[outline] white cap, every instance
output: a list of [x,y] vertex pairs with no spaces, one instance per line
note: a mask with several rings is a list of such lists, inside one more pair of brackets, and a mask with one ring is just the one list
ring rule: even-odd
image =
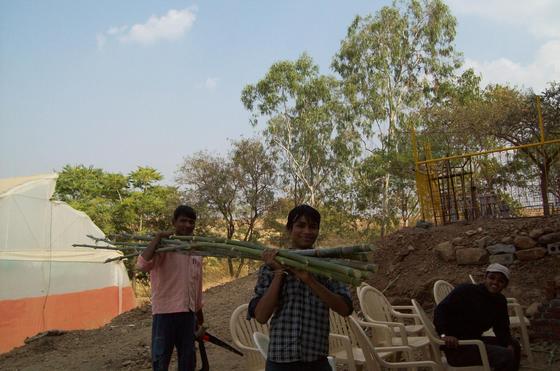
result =
[[508,268],[498,263],[493,263],[488,266],[486,270],[487,274],[489,272],[497,272],[501,273],[506,277],[509,282],[510,278],[510,272]]

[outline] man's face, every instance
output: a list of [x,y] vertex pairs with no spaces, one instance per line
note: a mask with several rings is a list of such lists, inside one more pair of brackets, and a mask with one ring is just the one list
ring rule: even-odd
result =
[[194,230],[196,221],[193,219],[182,215],[173,221],[173,225],[175,229],[175,234],[181,236],[187,236],[192,235]]
[[315,222],[308,221],[305,216],[300,216],[294,223],[291,230],[289,231],[291,243],[291,247],[295,249],[305,249],[312,248],[318,236],[319,230],[319,224]]
[[501,273],[497,272],[488,272],[485,277],[484,285],[490,293],[495,294],[499,293],[507,286],[508,282],[507,278]]

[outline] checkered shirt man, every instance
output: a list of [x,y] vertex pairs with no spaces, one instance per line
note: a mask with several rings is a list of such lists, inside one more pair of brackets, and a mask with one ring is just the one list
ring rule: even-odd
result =
[[[289,273],[284,279],[278,306],[270,322],[270,342],[268,350],[268,359],[274,362],[282,363],[302,361],[307,363],[328,355],[329,347],[329,308],[312,291],[309,287],[294,276]],[[248,312],[248,319],[255,316],[255,307],[270,285],[275,274],[268,266],[263,265],[259,271],[259,277],[255,289],[255,295],[250,302]],[[320,276],[314,275],[315,279],[335,294],[341,295],[351,308],[352,302],[349,290],[343,283]]]

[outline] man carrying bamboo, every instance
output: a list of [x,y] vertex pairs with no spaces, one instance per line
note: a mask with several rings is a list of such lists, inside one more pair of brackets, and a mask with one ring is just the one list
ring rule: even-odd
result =
[[180,205],[173,214],[173,223],[174,231],[159,232],[140,256],[137,263],[137,268],[150,274],[152,297],[152,362],[153,370],[167,370],[169,365],[173,349],[177,348],[178,362],[178,370],[194,371],[196,362],[195,345],[195,331],[197,326],[201,326],[203,322],[202,305],[202,257],[177,252],[155,253],[162,239],[168,238],[172,235],[189,236],[193,234],[197,217],[195,211],[190,206]]
[[[329,329],[329,308],[344,316],[348,316],[353,310],[352,302],[348,288],[340,282],[332,280],[300,270],[287,268],[274,260],[278,250],[268,249],[263,252],[263,259],[266,264],[261,267],[255,290],[255,295],[249,305],[248,316],[256,318],[260,323],[265,323],[272,317],[270,324],[270,339],[266,367],[266,371],[289,370],[326,371],[332,370],[327,360]],[[289,212],[286,228],[290,239],[290,249],[308,249],[312,248],[318,236],[321,216],[318,211],[307,205],[300,205]]]

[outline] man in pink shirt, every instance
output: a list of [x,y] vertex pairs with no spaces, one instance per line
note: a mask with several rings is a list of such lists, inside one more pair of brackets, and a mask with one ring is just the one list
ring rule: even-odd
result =
[[178,362],[178,370],[194,371],[196,362],[195,347],[195,329],[203,324],[202,303],[202,257],[177,252],[155,253],[162,238],[167,238],[173,235],[185,236],[192,235],[194,230],[197,216],[195,211],[190,206],[182,205],[175,210],[173,217],[174,231],[164,232],[159,232],[139,257],[137,263],[137,268],[150,273],[152,296],[152,312],[153,316],[152,331],[152,362],[153,370],[168,370],[173,348],[177,348]]

